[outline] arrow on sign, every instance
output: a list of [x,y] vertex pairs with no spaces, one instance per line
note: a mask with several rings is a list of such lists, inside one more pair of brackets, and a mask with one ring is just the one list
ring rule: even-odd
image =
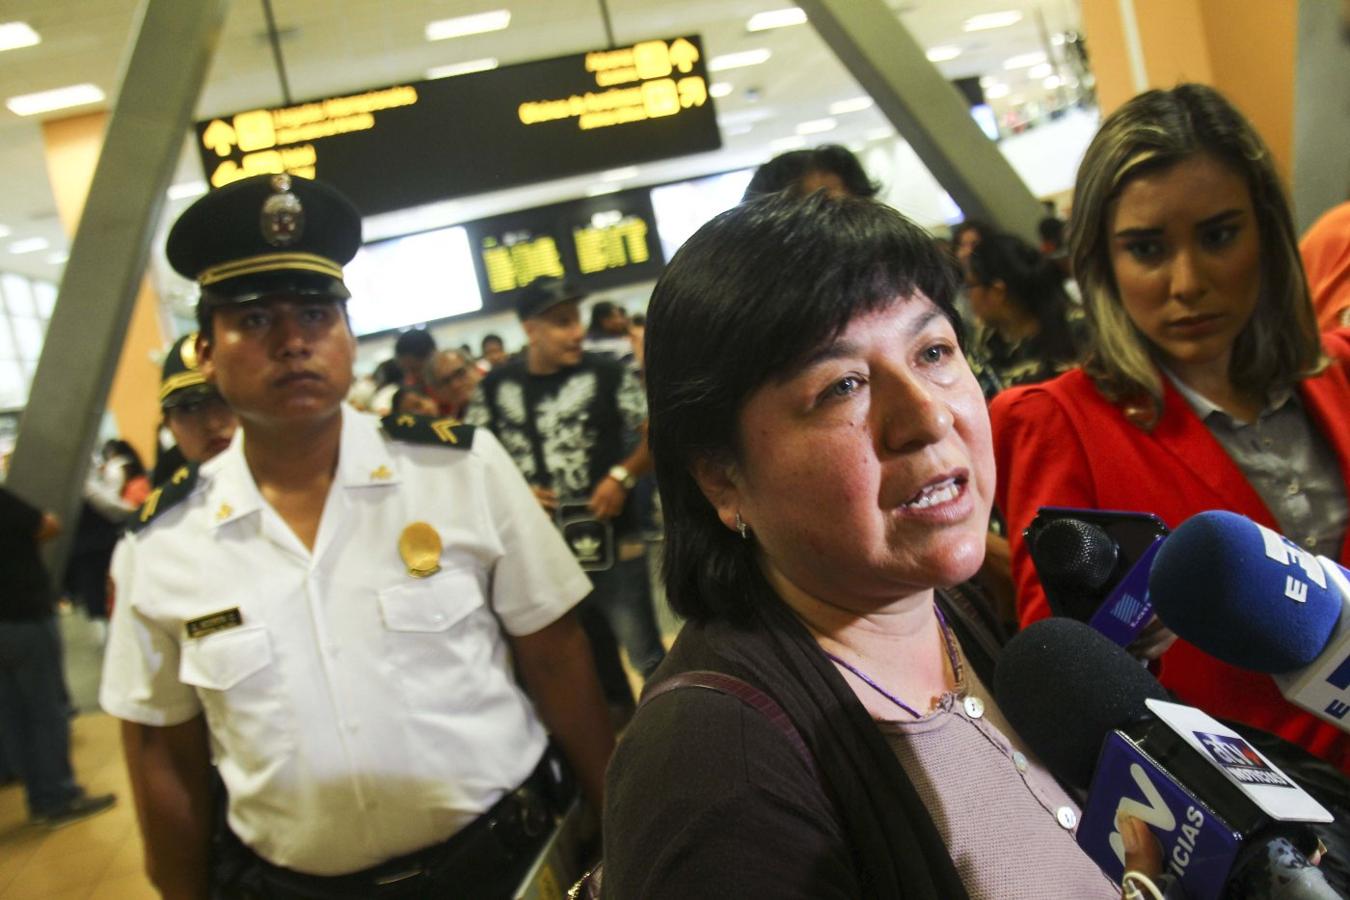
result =
[[699,49],[683,38],[679,38],[670,45],[669,52],[670,62],[682,73],[687,73],[691,71],[694,62],[699,60]]
[[232,147],[236,142],[236,132],[231,126],[216,118],[208,126],[201,137],[204,146],[215,151],[218,156],[225,157],[229,155]]

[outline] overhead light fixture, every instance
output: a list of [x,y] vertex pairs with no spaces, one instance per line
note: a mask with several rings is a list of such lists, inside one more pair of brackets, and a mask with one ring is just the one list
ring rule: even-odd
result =
[[889,127],[878,127],[870,130],[864,134],[865,139],[872,141],[884,140],[892,137],[896,134],[893,129]]
[[1022,12],[1015,10],[1009,10],[977,15],[966,20],[963,24],[963,31],[971,32],[994,29],[1011,26],[1021,21],[1023,16]]
[[9,253],[18,255],[41,251],[49,248],[49,243],[46,238],[38,237],[34,237],[13,242],[7,248]]
[[773,107],[750,107],[725,113],[716,117],[719,127],[726,128],[755,123],[775,118],[778,113]]
[[718,72],[762,64],[771,58],[771,51],[765,47],[749,50],[731,53],[711,58],[707,65],[707,71],[712,72]]
[[1050,75],[1043,80],[1042,85],[1046,90],[1055,90],[1059,88],[1063,85],[1063,81],[1061,77],[1057,75]]
[[1000,83],[998,78],[986,75],[979,78],[979,85],[983,88],[987,88],[995,84]]
[[755,13],[747,22],[746,27],[747,31],[756,32],[804,24],[807,20],[806,13],[797,6]]
[[1028,69],[1026,74],[1029,79],[1041,79],[1053,74],[1053,66],[1047,62],[1035,65]]
[[35,45],[41,42],[40,36],[26,22],[9,22],[0,24],[0,51],[16,49]]
[[205,181],[198,180],[171,185],[166,192],[169,200],[184,200],[194,198],[206,194],[208,190],[208,186]]
[[0,239],[7,237],[12,233],[12,230],[8,227],[0,224]]
[[1045,53],[1040,51],[1016,55],[1005,60],[1002,67],[1006,70],[1013,70],[1035,66],[1046,62],[1046,57]]
[[70,254],[66,251],[58,251],[48,255],[46,259],[47,263],[51,265],[64,265],[68,260]]
[[511,15],[509,10],[503,9],[429,22],[424,28],[427,41],[436,41],[496,31],[505,29],[510,25]]
[[1010,89],[1008,85],[996,82],[985,87],[984,94],[987,99],[999,99],[1009,95]]
[[960,56],[962,52],[961,48],[954,45],[942,45],[931,48],[926,51],[926,58],[931,62],[937,63],[951,60]]
[[723,135],[727,137],[736,136],[747,134],[753,130],[753,125],[746,124],[744,125],[739,125],[723,129]]
[[823,133],[833,130],[837,127],[838,123],[836,119],[827,117],[819,119],[805,121],[800,123],[796,126],[795,130],[798,135],[807,135]]
[[95,85],[86,83],[40,92],[12,97],[6,101],[6,106],[15,114],[21,116],[29,116],[82,105],[101,102],[106,99],[104,92]]
[[794,135],[789,137],[781,138],[771,141],[769,144],[770,149],[776,153],[805,148],[807,143],[804,137],[798,135]]
[[734,86],[728,82],[714,82],[708,87],[708,94],[714,98],[719,99],[727,96],[734,92]]
[[829,114],[833,116],[862,111],[874,106],[874,100],[869,96],[860,96],[835,102],[830,105],[828,109]]
[[610,182],[616,182],[628,180],[635,178],[639,173],[639,168],[636,166],[626,166],[609,170],[602,173],[600,177],[603,181]]
[[426,70],[425,75],[426,79],[432,80],[492,70],[498,67],[498,59],[489,57],[433,67]]

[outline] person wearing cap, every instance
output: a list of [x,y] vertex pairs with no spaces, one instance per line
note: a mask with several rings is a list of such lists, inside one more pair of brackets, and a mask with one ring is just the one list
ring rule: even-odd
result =
[[207,383],[199,368],[196,347],[197,335],[195,331],[176,340],[166,353],[162,369],[159,398],[164,423],[173,437],[174,445],[161,453],[153,471],[152,484],[159,487],[185,463],[201,463],[214,457],[228,447],[237,427],[237,419],[213,385]]
[[[346,315],[342,268],[360,244],[360,215],[343,196],[320,182],[266,175],[236,182],[202,197],[179,218],[168,237],[168,261],[199,284],[200,370],[238,415],[242,438],[201,467],[187,465],[147,499],[113,561],[118,591],[101,689],[101,705],[119,719],[152,882],[167,897],[270,897],[511,896],[550,833],[560,791],[547,731],[552,731],[589,801],[598,804],[612,739],[585,638],[571,611],[591,586],[494,437],[445,419],[398,414],[380,420],[345,407],[356,345]],[[212,759],[227,791],[226,830],[208,880]]]
[[[584,295],[559,279],[543,278],[521,291],[516,308],[527,337],[526,352],[486,374],[470,403],[465,422],[492,430],[518,465],[542,507],[564,520],[584,514],[612,524],[613,546],[608,558],[592,564],[589,572],[595,591],[585,604],[587,613],[602,615],[645,680],[665,656],[654,614],[645,555],[635,504],[629,502],[636,480],[652,468],[646,440],[646,402],[634,370],[613,358],[583,352],[584,330],[578,308]],[[609,700],[620,705],[629,688],[605,677]],[[604,676],[606,671],[604,657],[596,657]]]

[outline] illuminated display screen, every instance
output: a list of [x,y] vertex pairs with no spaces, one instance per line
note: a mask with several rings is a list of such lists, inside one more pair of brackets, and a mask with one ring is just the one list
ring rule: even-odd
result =
[[250,175],[283,171],[328,181],[347,194],[365,215],[412,207],[439,200],[720,148],[721,144],[699,38],[689,36],[520,64],[456,77],[410,83],[271,109],[249,110],[197,123],[198,148],[208,180],[215,188]]
[[483,305],[466,229],[460,225],[365,245],[344,268],[344,280],[352,294],[348,306],[353,332],[360,336],[448,317],[478,312]]
[[513,309],[516,292],[541,276],[561,277],[589,292],[658,277],[665,261],[657,233],[649,192],[645,189],[620,192],[503,215],[467,224],[468,242],[477,258],[480,288],[486,309]]

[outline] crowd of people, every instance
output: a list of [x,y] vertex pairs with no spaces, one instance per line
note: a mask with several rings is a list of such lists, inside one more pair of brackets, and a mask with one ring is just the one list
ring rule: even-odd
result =
[[[1186,84],[1137,96],[1107,116],[1080,164],[1069,219],[1042,222],[1039,243],[971,219],[940,241],[879,200],[879,187],[847,149],[830,146],[782,154],[758,169],[739,204],[701,227],[667,264],[642,318],[558,279],[539,279],[515,299],[525,345],[512,355],[495,334],[471,348],[440,349],[426,329],[404,331],[369,383],[353,386],[355,348],[342,269],[360,246],[360,215],[325,183],[272,175],[249,178],[201,197],[171,228],[168,260],[202,287],[196,330],[167,352],[159,403],[174,444],[148,473],[128,445],[110,445],[88,502],[126,528],[111,563],[115,594],[72,588],[111,622],[100,701],[119,720],[151,879],[165,897],[512,897],[576,796],[602,816],[604,872],[587,883],[607,897],[1118,897],[1122,891],[1075,841],[1084,796],[1035,755],[999,707],[993,677],[1009,633],[1051,612],[1022,534],[1043,505],[1156,513],[1169,528],[1206,509],[1235,510],[1314,551],[1350,564],[1350,329],[1346,322],[1350,224],[1343,204],[1299,241],[1270,152],[1246,119],[1213,88]],[[1288,703],[1268,677],[1223,664],[1154,622],[1129,649],[1178,700],[1271,734],[1276,751],[1350,774],[1350,736]],[[34,818],[57,821],[107,808],[77,788],[67,765],[27,784]],[[669,650],[656,621],[648,559],[654,482],[661,510],[659,582],[683,626]],[[1141,821],[1120,819],[1126,868],[1167,889],[1158,848]],[[48,605],[20,631],[0,616],[0,655],[51,636]],[[0,494],[26,554],[56,525]],[[0,724],[37,720],[0,678]],[[0,762],[32,751],[3,727]],[[1333,791],[1350,808],[1350,783],[1332,771]],[[43,745],[67,753],[49,716]],[[622,656],[647,690],[637,703]]]

